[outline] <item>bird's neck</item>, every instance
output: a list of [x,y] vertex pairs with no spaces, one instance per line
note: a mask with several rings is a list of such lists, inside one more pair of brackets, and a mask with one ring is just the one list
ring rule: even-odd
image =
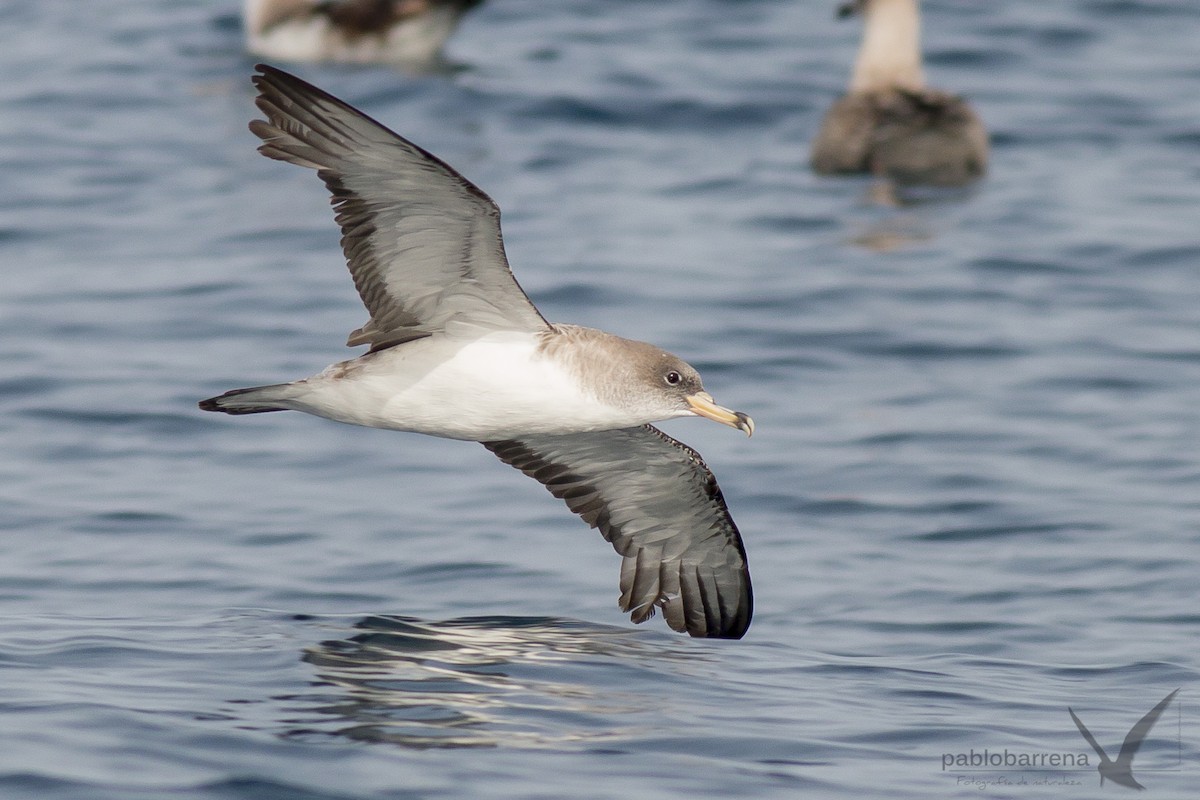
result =
[[920,27],[917,0],[873,0],[867,5],[863,39],[856,61],[850,88],[853,93],[894,88],[918,90],[924,87],[920,47]]

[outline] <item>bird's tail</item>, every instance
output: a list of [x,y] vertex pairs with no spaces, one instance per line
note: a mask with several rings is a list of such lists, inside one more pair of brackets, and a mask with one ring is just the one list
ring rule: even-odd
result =
[[292,407],[287,403],[294,395],[294,384],[277,384],[271,385],[230,390],[221,395],[200,401],[199,409],[237,415],[287,410]]

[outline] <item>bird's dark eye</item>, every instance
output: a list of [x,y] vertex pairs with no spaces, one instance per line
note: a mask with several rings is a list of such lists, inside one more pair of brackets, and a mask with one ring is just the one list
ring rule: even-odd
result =
[[673,386],[678,384],[682,381],[682,377],[679,372],[672,370],[666,373],[664,377],[666,383]]

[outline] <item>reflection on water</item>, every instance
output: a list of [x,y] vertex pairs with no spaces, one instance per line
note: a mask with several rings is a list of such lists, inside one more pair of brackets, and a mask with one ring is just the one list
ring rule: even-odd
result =
[[934,237],[934,233],[923,219],[914,215],[897,215],[874,221],[855,232],[847,239],[850,243],[874,252],[885,253],[928,241]]
[[850,238],[849,242],[868,250],[879,253],[886,253],[933,239],[933,233],[915,226],[909,228],[897,220],[887,220],[868,226]]
[[[324,686],[336,687],[340,692],[321,697],[308,727],[291,729],[290,737],[320,734],[416,747],[534,747],[584,741],[595,742],[626,738],[661,718],[655,688],[663,678],[662,661],[703,658],[700,654],[634,631],[553,618],[473,617],[433,623],[397,616],[370,616],[354,624],[360,632],[346,639],[326,641],[304,653],[303,660],[313,665]],[[597,686],[597,674],[607,675],[612,683]]]
[[970,200],[978,188],[906,186],[900,187],[887,180],[874,180],[869,185],[862,199],[862,207],[879,212],[864,223],[852,224],[846,242],[877,253],[885,253],[934,240],[939,235],[933,221],[938,218],[939,207],[948,207]]

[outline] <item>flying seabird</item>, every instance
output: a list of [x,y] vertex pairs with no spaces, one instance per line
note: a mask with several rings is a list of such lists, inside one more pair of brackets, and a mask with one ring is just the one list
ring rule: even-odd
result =
[[865,18],[864,33],[848,93],[837,100],[826,115],[811,150],[811,163],[814,171],[825,174],[870,173],[902,185],[962,186],[984,175],[988,156],[988,137],[982,122],[963,98],[925,87],[920,48],[920,25],[917,0],[851,0],[838,8],[840,17],[861,13]]
[[336,98],[281,70],[260,65],[253,81],[260,93],[255,102],[267,119],[249,123],[265,156],[316,170],[331,193],[348,267],[371,318],[349,336],[348,345],[369,345],[369,352],[292,383],[236,389],[200,402],[200,409],[236,414],[296,410],[347,423],[480,442],[502,460],[539,481],[607,539],[622,557],[619,606],[640,623],[660,609],[671,628],[696,636],[740,638],[751,624],[752,592],[743,544],[714,477],[698,454],[648,423],[669,418],[700,415],[751,434],[755,428],[749,416],[717,405],[692,366],[657,347],[581,326],[548,323],[520,288],[507,264],[496,203],[447,164]]
[[423,64],[434,61],[464,14],[483,0],[245,0],[244,15],[247,50],[260,56],[289,61],[327,61],[361,63],[386,62],[392,63]]

